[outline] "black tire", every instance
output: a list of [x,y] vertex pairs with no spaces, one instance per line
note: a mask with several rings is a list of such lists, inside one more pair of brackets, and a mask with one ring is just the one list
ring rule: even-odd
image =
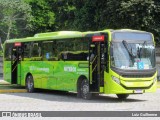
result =
[[28,75],[26,79],[26,86],[27,92],[32,93],[34,92],[34,83],[32,75]]
[[122,100],[126,99],[129,95],[130,94],[117,94],[118,99]]
[[89,85],[88,80],[84,79],[81,83],[80,88],[80,92],[81,98],[88,100],[92,98],[92,93],[89,92]]

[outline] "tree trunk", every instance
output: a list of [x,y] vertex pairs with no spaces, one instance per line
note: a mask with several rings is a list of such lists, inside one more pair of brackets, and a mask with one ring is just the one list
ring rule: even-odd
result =
[[10,38],[10,34],[12,26],[12,21],[10,17],[8,27],[7,37],[6,40],[9,40]]

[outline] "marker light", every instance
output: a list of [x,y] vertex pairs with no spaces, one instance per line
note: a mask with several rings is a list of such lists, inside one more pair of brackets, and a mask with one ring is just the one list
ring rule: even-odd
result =
[[105,35],[100,35],[102,36],[93,36],[92,38],[92,42],[103,42],[105,37],[103,36]]
[[17,42],[13,45],[16,47],[21,47],[21,42]]

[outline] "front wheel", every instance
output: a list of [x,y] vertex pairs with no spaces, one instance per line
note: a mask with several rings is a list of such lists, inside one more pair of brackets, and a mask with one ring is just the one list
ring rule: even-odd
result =
[[29,93],[33,93],[34,91],[34,84],[32,75],[28,75],[30,76],[27,76],[26,83],[26,88]]
[[129,95],[130,94],[117,94],[117,97],[122,100],[126,99]]
[[89,92],[89,84],[88,80],[83,80],[81,83],[81,89],[79,90],[81,90],[80,94],[81,92],[81,96],[83,99],[87,99],[88,100],[92,98],[92,93]]

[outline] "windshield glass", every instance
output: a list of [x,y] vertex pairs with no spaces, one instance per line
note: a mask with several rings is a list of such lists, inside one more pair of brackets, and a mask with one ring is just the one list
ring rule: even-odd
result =
[[144,32],[119,32],[119,31],[113,33],[113,37],[111,45],[111,66],[121,69],[139,70],[150,69],[154,68],[155,66],[155,49],[152,36],[150,33]]
[[111,45],[111,66],[121,69],[141,70],[147,69],[151,69],[155,67],[155,48],[153,43],[151,34],[145,33],[137,33],[121,32],[123,33],[118,32],[113,34],[113,39]]
[[114,42],[115,41],[120,41],[124,40],[133,41],[134,40],[135,41],[139,41],[144,40],[148,42],[151,42],[152,38],[151,34],[149,33],[134,32],[115,32],[113,35]]
[[142,43],[127,43],[127,49],[124,44],[125,43],[119,42],[113,42],[111,46],[112,50],[111,61],[111,65],[117,68],[124,69],[131,69],[138,70],[147,69],[151,69],[155,67],[155,50],[153,44],[145,44],[145,45]]

